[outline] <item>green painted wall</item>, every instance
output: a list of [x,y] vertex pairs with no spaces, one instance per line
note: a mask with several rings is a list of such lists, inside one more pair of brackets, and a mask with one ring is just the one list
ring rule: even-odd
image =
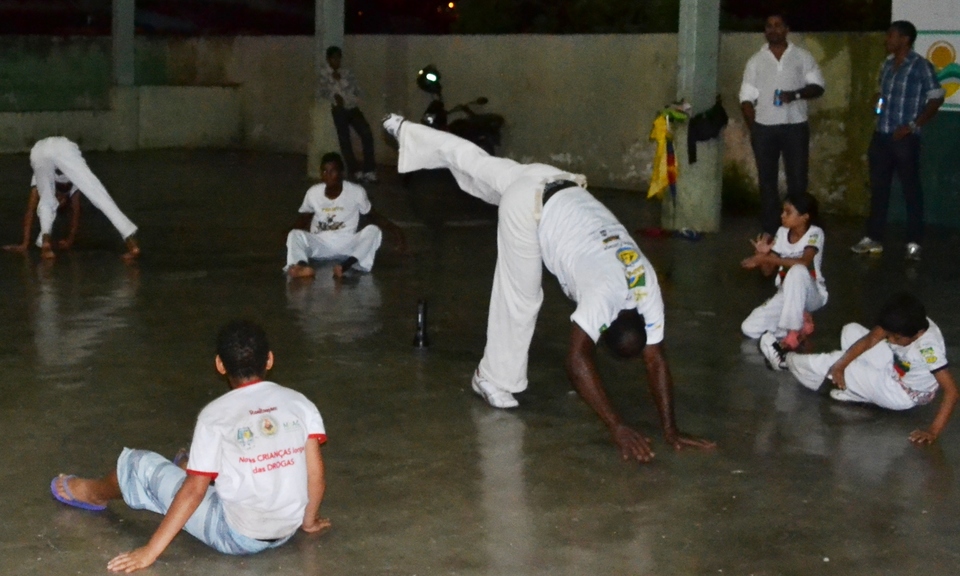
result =
[[0,112],[26,112],[56,110],[103,110],[108,108],[111,76],[111,42],[109,38],[72,38],[29,36],[0,36]]
[[[956,145],[960,137],[960,111],[941,112],[923,129],[922,138],[921,165],[922,184],[924,195],[924,212],[927,223],[956,227],[960,227],[960,146]],[[901,222],[905,221],[905,207],[898,183],[895,181],[891,204],[891,220]]]

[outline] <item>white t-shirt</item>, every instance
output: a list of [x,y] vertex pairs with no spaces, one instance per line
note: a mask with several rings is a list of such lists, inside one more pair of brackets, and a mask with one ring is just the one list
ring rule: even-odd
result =
[[188,474],[208,476],[216,480],[215,488],[222,502],[227,522],[236,531],[251,538],[268,540],[285,537],[295,532],[301,524],[308,500],[305,445],[308,438],[316,438],[322,443],[326,441],[324,424],[316,406],[300,393],[271,382],[262,381],[232,390],[207,405],[199,415],[190,450]]
[[342,190],[338,198],[332,199],[325,196],[326,185],[322,183],[315,185],[308,190],[299,211],[301,213],[314,213],[310,228],[310,232],[315,234],[328,233],[354,234],[357,230],[360,215],[369,213],[372,207],[365,190],[360,186],[354,183],[344,181]]
[[751,102],[755,109],[755,120],[758,124],[767,125],[793,124],[806,122],[808,118],[808,102],[802,99],[776,106],[774,104],[774,96],[777,89],[786,92],[797,91],[809,84],[814,84],[824,87],[825,83],[822,72],[810,52],[792,43],[788,43],[787,48],[778,61],[766,43],[746,64],[739,96],[740,102]]
[[[70,180],[65,174],[61,173],[59,174],[55,174],[54,180],[55,184],[70,184],[71,186],[68,193],[68,196],[71,196],[79,190]],[[31,180],[30,187],[33,188],[37,187],[37,180],[36,175],[32,175]]]
[[939,328],[933,321],[928,318],[929,328],[916,341],[905,347],[900,346],[887,342],[894,354],[893,369],[895,375],[906,391],[917,404],[925,404],[930,402],[934,397],[939,386],[933,373],[948,366],[945,341]]
[[622,310],[636,308],[645,319],[648,344],[661,343],[664,336],[664,307],[655,271],[624,228],[610,211],[584,189],[573,187],[555,193],[544,206],[538,229],[538,235],[544,264],[558,279],[566,295],[578,304],[571,318],[595,343]]
[[[813,269],[809,272],[816,281],[818,289],[825,297],[827,293],[821,269],[825,237],[824,231],[819,226],[811,225],[803,236],[795,243],[789,242],[789,229],[782,226],[777,231],[772,251],[784,258],[796,259],[802,258],[805,249],[811,247],[817,250],[813,260]],[[775,279],[775,285],[779,286],[787,271],[782,265]]]

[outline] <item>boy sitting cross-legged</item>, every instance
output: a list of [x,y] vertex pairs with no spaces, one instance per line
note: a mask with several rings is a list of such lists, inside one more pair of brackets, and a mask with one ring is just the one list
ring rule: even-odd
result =
[[329,528],[330,522],[318,515],[325,489],[324,467],[319,446],[327,439],[322,419],[315,405],[300,393],[263,380],[274,361],[264,330],[253,322],[234,321],[223,328],[218,337],[215,364],[219,373],[226,376],[231,390],[200,411],[185,470],[156,453],[125,448],[117,460],[117,468],[101,479],[86,479],[61,475],[53,479],[50,492],[62,503],[90,510],[102,510],[110,500],[121,498],[132,508],[152,510],[165,516],[147,545],[116,557],[107,564],[111,571],[129,573],[151,565],[182,529],[224,554],[251,554],[282,545],[293,536],[298,527],[311,534]]

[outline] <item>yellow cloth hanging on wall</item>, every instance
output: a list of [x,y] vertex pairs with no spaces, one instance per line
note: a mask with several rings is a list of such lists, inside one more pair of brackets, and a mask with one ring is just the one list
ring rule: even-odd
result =
[[666,114],[660,112],[654,121],[649,139],[656,142],[656,151],[652,167],[652,171],[647,198],[662,198],[668,187],[672,194],[676,195],[677,167],[672,136],[669,125],[669,120]]

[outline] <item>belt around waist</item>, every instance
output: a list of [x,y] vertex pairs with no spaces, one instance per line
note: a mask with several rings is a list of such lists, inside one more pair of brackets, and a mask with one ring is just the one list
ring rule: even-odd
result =
[[544,187],[542,198],[542,204],[546,204],[549,199],[556,193],[562,190],[573,187],[577,187],[578,183],[568,180],[558,180],[547,183]]

